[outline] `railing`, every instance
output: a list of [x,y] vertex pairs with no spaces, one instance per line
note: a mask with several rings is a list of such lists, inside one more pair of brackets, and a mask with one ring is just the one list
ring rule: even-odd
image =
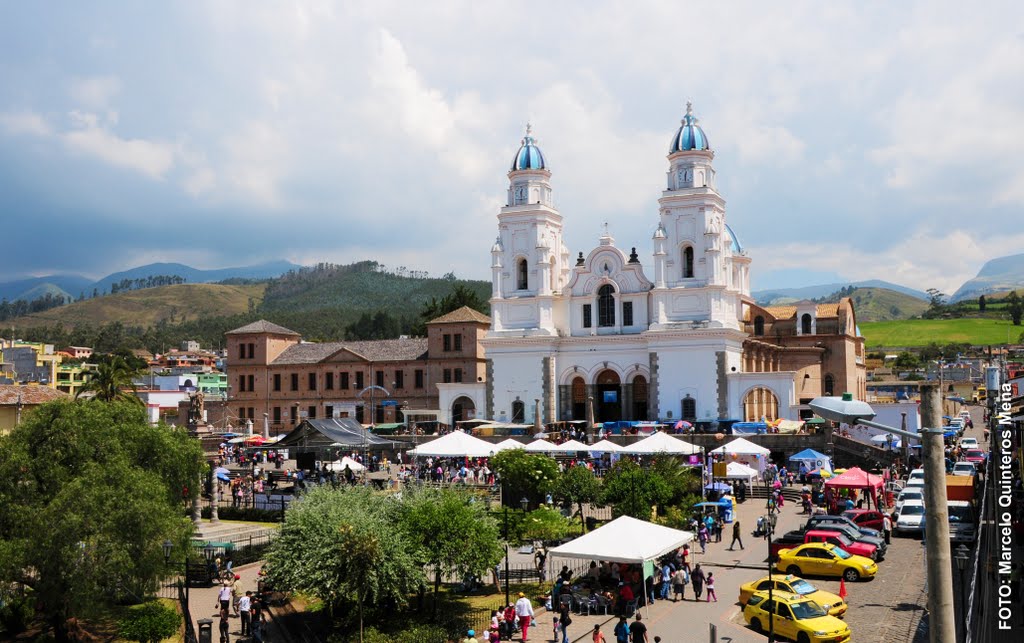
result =
[[191,615],[183,581],[177,582],[178,598],[185,624],[185,643],[198,643],[198,640]]

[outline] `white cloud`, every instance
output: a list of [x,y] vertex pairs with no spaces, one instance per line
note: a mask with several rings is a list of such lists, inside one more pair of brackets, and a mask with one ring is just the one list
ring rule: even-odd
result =
[[123,138],[112,132],[99,122],[99,117],[91,112],[71,112],[72,128],[62,133],[61,138],[70,148],[113,165],[138,172],[155,179],[161,179],[174,166],[175,148],[173,144],[147,140]]
[[50,126],[41,115],[33,112],[16,112],[14,113],[0,113],[0,125],[8,134],[15,135],[28,135],[40,137],[45,137],[52,134],[52,130]]
[[75,78],[70,81],[68,91],[73,100],[81,107],[92,109],[101,109],[107,107],[114,96],[121,91],[121,81],[115,76],[96,76],[84,78]]

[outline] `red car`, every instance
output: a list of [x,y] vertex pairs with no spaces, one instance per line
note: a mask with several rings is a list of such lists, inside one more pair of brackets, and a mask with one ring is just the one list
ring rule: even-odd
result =
[[850,554],[862,556],[873,560],[877,560],[877,547],[873,545],[860,542],[856,542],[850,539],[845,535],[839,532],[822,530],[813,530],[805,532],[805,542],[810,543],[814,542],[829,543],[838,547]]
[[854,509],[845,511],[841,514],[850,519],[857,527],[861,528],[866,527],[883,531],[883,515],[880,511],[864,509]]
[[975,464],[976,468],[980,471],[984,471],[987,458],[987,454],[983,451],[979,449],[968,449],[963,455],[964,460]]

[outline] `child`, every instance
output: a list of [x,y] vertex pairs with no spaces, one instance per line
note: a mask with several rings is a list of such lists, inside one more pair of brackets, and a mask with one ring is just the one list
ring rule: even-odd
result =
[[713,573],[708,573],[707,578],[706,586],[707,594],[707,602],[711,602],[712,598],[717,603],[717,597],[715,593],[714,582],[714,577]]
[[552,640],[557,641],[559,640],[559,616],[553,616],[553,631]]
[[595,624],[593,629],[592,640],[595,643],[606,643],[606,640],[600,630],[600,624]]

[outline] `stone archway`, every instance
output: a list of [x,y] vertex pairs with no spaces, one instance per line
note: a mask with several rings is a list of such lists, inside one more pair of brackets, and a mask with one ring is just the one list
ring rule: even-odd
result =
[[648,383],[645,376],[638,374],[632,380],[632,420],[644,421],[648,419]]
[[453,401],[451,410],[452,420],[452,424],[461,421],[469,420],[475,418],[475,404],[471,399],[465,396],[460,396]]
[[572,419],[577,420],[586,419],[587,389],[585,381],[582,377],[575,377],[572,381],[570,386],[571,404],[571,411]]
[[600,372],[595,379],[595,422],[614,422],[622,419],[622,389],[620,376],[615,371],[607,369]]
[[779,403],[778,398],[772,390],[765,387],[756,387],[749,390],[744,397],[743,402],[744,416],[744,420],[750,422],[755,422],[760,421],[762,417],[769,421],[777,419],[778,415]]

